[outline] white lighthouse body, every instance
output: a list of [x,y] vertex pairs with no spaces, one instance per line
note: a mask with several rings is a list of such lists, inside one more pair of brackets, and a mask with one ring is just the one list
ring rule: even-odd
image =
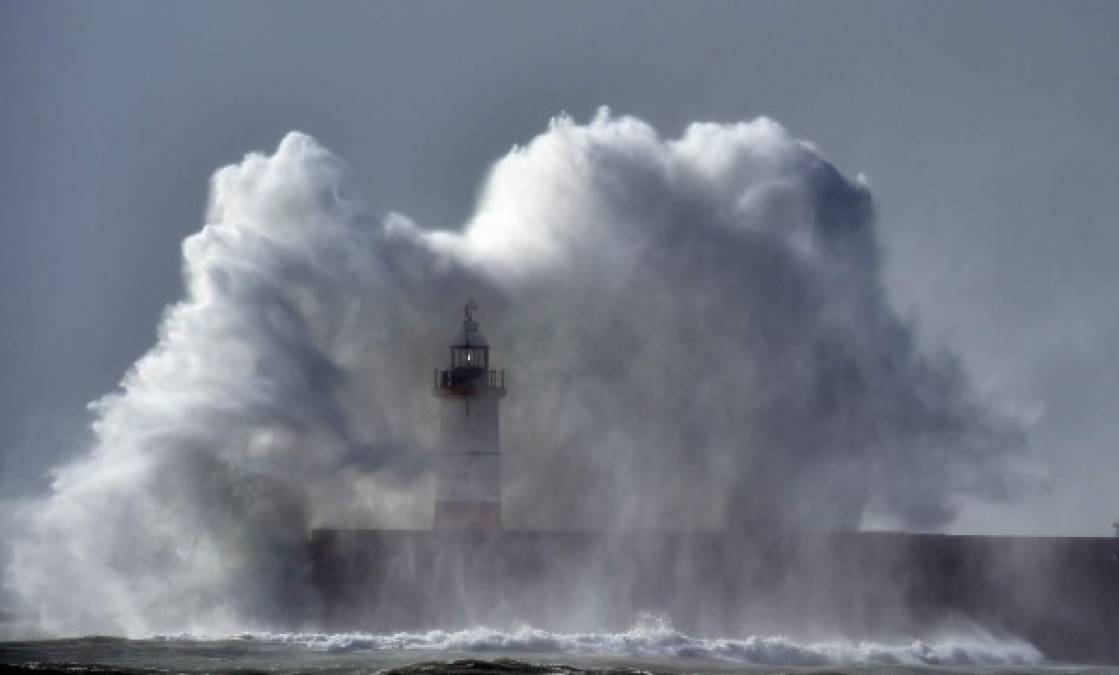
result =
[[505,394],[503,371],[489,369],[489,348],[471,314],[476,306],[472,302],[465,305],[462,332],[451,347],[450,369],[436,369],[433,393],[440,403],[440,445],[436,463],[437,482],[434,527],[438,529],[471,529],[494,530],[501,528],[501,458],[499,431],[499,401]]

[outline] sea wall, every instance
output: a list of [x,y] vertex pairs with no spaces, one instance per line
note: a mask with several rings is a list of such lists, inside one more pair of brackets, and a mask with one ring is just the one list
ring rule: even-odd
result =
[[665,615],[681,630],[713,635],[783,634],[806,639],[896,639],[954,631],[1012,634],[1027,639],[1053,660],[1119,662],[1119,539],[990,537],[880,533],[761,536],[721,533],[474,532],[381,530],[315,530],[309,537],[314,579],[322,599],[320,623],[329,630],[411,630],[484,624],[503,627],[516,620],[559,631],[617,630],[631,625],[642,612]]

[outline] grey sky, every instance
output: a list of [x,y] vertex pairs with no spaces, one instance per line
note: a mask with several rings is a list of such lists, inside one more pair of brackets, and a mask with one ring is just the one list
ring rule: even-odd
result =
[[306,131],[350,162],[373,211],[402,210],[426,227],[455,227],[466,217],[489,162],[539,131],[560,110],[585,120],[599,104],[640,116],[671,136],[692,120],[737,120],[766,114],[820,147],[845,173],[866,173],[879,204],[890,293],[900,312],[916,321],[928,347],[958,350],[977,379],[1026,408],[1043,410],[1032,436],[1033,449],[1052,475],[1051,492],[1014,507],[971,507],[957,527],[962,530],[1104,534],[1119,512],[1118,369],[1110,348],[1119,338],[1114,192],[1119,183],[1119,86],[1118,5],[1111,3],[333,3],[68,3],[8,1],[0,5],[0,320],[0,498],[39,490],[45,470],[79,443],[86,403],[109,390],[152,341],[161,310],[180,295],[180,240],[200,225],[209,174],[253,149],[271,149],[290,128]]

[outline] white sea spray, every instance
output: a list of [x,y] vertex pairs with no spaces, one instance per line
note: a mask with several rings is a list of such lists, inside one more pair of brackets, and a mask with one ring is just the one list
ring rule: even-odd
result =
[[[344,163],[303,133],[288,134],[273,155],[254,154],[214,175],[205,225],[183,243],[185,297],[165,311],[156,343],[125,376],[120,389],[93,404],[95,443],[83,457],[55,469],[51,492],[20,510],[6,582],[43,629],[56,634],[233,631],[247,625],[302,626],[317,616],[305,535],[314,526],[428,525],[431,517],[429,372],[442,355],[460,303],[474,295],[496,356],[508,369],[510,394],[503,403],[506,516],[522,527],[713,528],[780,530],[793,527],[854,528],[871,509],[914,527],[934,529],[952,521],[956,498],[1009,499],[1023,487],[1015,460],[1024,442],[1021,420],[975,390],[955,357],[919,353],[911,329],[886,303],[873,205],[866,185],[847,179],[815,150],[769,119],[730,124],[693,123],[677,139],[666,139],[639,119],[602,112],[585,125],[564,117],[492,166],[476,209],[461,229],[426,229],[397,213],[380,220],[366,213]],[[757,653],[786,647],[765,641],[690,645],[701,650]]]

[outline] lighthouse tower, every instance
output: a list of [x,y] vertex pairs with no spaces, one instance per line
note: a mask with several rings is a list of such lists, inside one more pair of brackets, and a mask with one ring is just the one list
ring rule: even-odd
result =
[[435,370],[433,393],[440,403],[440,446],[436,462],[437,483],[434,525],[435,529],[472,529],[495,530],[501,527],[501,459],[499,435],[499,401],[505,394],[503,371],[489,369],[489,348],[472,315],[477,306],[472,301],[465,305],[461,332],[450,347],[450,368]]

